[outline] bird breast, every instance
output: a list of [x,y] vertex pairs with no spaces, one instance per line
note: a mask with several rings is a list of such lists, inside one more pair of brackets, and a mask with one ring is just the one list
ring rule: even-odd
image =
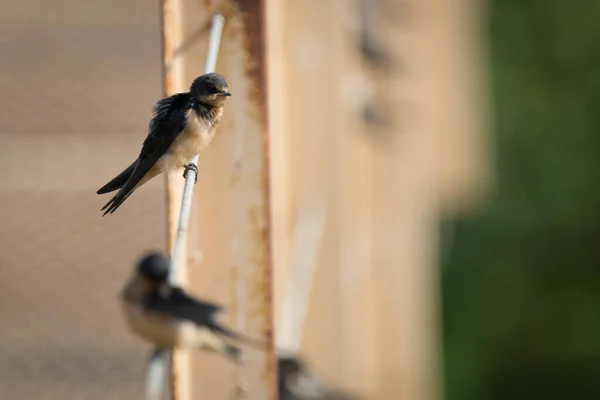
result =
[[161,348],[170,348],[178,345],[181,327],[178,321],[146,310],[141,305],[127,301],[123,302],[123,311],[128,324],[131,330],[146,340]]
[[174,141],[169,150],[169,163],[174,167],[180,167],[189,163],[193,158],[197,154],[212,141],[215,133],[215,125],[223,109],[218,109],[217,118],[210,120],[202,118],[191,108],[186,114],[186,122],[185,127],[181,134]]

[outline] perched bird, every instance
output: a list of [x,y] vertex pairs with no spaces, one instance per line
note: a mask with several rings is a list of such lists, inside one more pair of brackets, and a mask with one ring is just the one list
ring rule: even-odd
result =
[[189,92],[176,94],[161,100],[154,106],[154,115],[149,124],[149,133],[143,144],[139,157],[126,169],[97,191],[97,195],[119,190],[116,195],[103,207],[104,214],[113,213],[139,187],[155,176],[165,171],[180,167],[185,167],[184,177],[190,168],[197,173],[197,167],[190,163],[194,156],[210,143],[215,133],[215,127],[223,114],[223,105],[230,93],[225,78],[218,73],[207,73],[196,78],[191,85]]
[[311,373],[303,360],[296,356],[290,355],[280,355],[278,358],[278,391],[280,400],[358,400],[358,398],[339,390],[326,387]]
[[256,346],[262,346],[258,341],[234,332],[222,326],[215,321],[216,314],[223,309],[220,306],[195,299],[187,295],[182,289],[169,284],[168,277],[170,266],[169,260],[160,253],[150,253],[141,260],[135,270],[132,278],[123,289],[121,297],[124,315],[131,330],[159,348],[201,348],[216,351],[239,363],[243,359],[241,349],[228,343],[229,340],[246,343]]

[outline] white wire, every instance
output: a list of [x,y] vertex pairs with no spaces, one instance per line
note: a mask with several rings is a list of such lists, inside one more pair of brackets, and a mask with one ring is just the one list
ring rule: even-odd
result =
[[[176,284],[179,273],[183,266],[185,241],[191,209],[193,193],[193,189],[197,175],[193,170],[188,169],[185,178],[186,180],[183,193],[177,232],[172,252],[169,279],[170,284]],[[167,357],[168,352],[161,349],[155,349],[152,353],[147,369],[146,384],[145,388],[147,400],[156,400],[161,399],[164,392],[165,378],[170,357]],[[216,64],[225,19],[221,14],[216,14],[212,17],[207,57],[205,67],[205,73],[215,72]],[[199,157],[198,153],[193,159],[192,163],[197,166]]]
[[[186,234],[190,216],[193,193],[193,189],[197,175],[193,170],[188,169],[183,193],[180,213],[176,235],[171,258],[171,265],[169,277],[169,282],[173,284],[177,283],[177,278],[183,265],[184,249]],[[223,16],[219,14],[215,14],[212,19],[207,58],[205,66],[205,73],[214,72],[216,65],[222,32],[225,20]],[[194,166],[198,164],[199,155],[197,154],[191,162]]]

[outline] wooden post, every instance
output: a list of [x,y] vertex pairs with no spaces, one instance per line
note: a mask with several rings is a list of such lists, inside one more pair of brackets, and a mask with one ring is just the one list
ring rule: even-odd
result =
[[[187,87],[195,77],[203,73],[209,21],[214,12],[221,12],[226,20],[216,71],[226,76],[232,95],[225,107],[224,117],[210,146],[200,154],[198,182],[196,186],[188,240],[187,275],[186,287],[196,296],[226,305],[224,322],[245,334],[272,344],[272,332],[268,157],[264,22],[264,6],[261,0],[199,2],[191,0],[180,0],[176,3],[178,19],[177,26],[181,38],[175,46],[175,60],[180,62],[181,80]],[[244,392],[244,399],[275,399],[275,364],[273,348],[265,350],[245,348],[246,364],[238,367],[222,357],[200,352],[191,352],[176,357],[173,372],[174,395],[176,400],[229,398],[237,392]],[[169,215],[177,215],[180,199],[176,196],[183,182],[179,171],[169,176]]]

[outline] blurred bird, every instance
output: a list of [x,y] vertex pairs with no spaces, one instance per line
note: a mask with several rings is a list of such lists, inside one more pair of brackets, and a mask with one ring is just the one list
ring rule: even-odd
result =
[[160,253],[150,253],[142,259],[135,269],[132,279],[126,285],[121,296],[124,315],[131,330],[135,333],[159,348],[201,348],[216,351],[239,363],[243,362],[243,356],[240,348],[226,342],[231,340],[262,347],[259,342],[223,327],[215,321],[216,314],[223,309],[220,306],[195,299],[187,295],[182,289],[169,284],[168,280],[170,261]]
[[215,128],[223,113],[223,105],[230,93],[225,78],[218,73],[209,73],[200,76],[193,81],[189,92],[176,94],[161,100],[154,106],[154,115],[149,124],[149,133],[143,144],[138,159],[117,176],[97,191],[97,195],[107,193],[120,189],[117,193],[101,210],[106,210],[103,215],[114,212],[136,189],[160,173],[179,167],[185,167],[184,178],[188,170],[194,170],[197,178],[197,167],[190,163],[194,156],[210,143],[215,133]]
[[351,395],[335,389],[327,388],[312,375],[303,360],[295,356],[284,356],[280,355],[278,358],[278,388],[280,400],[357,400],[357,398]]

